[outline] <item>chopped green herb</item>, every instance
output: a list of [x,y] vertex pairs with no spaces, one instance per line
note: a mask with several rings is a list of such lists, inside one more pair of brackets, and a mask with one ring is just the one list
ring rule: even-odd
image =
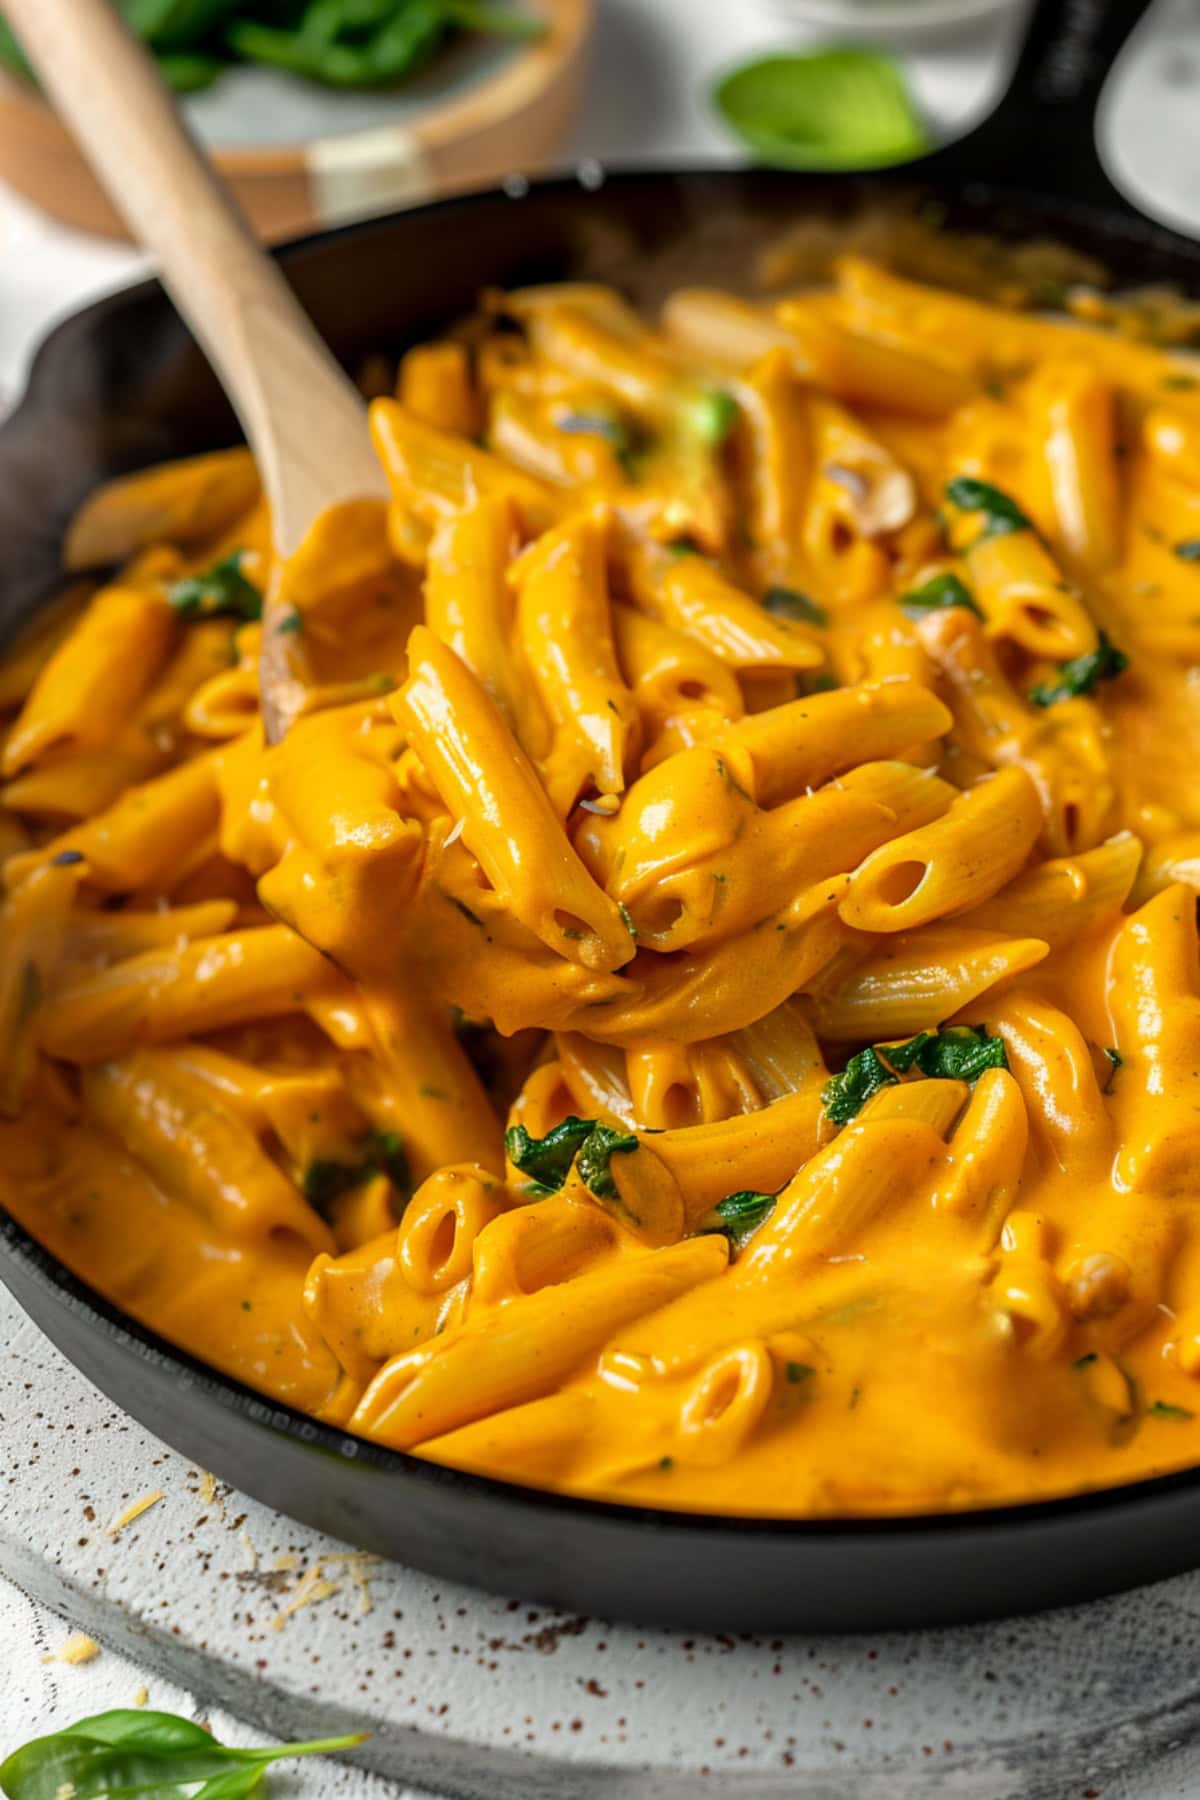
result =
[[934,1033],[924,1032],[902,1043],[868,1047],[851,1056],[844,1070],[826,1083],[823,1095],[824,1110],[833,1124],[840,1127],[855,1118],[867,1101],[884,1087],[898,1083],[902,1076],[915,1070],[925,1077],[975,1082],[988,1068],[1008,1068],[1003,1040],[989,1035],[986,1026],[949,1026]]
[[1164,377],[1161,384],[1164,389],[1182,391],[1195,389],[1200,383],[1191,375],[1180,373]]
[[836,676],[831,671],[821,671],[812,678],[810,685],[812,693],[835,691],[839,686]]
[[971,592],[958,576],[951,572],[943,572],[934,576],[918,588],[907,592],[900,597],[899,603],[903,611],[910,616],[917,617],[933,611],[954,608],[964,608],[980,619],[984,618],[983,612]]
[[1195,1417],[1195,1413],[1188,1409],[1156,1399],[1147,1410],[1149,1416],[1170,1419],[1176,1421],[1190,1421]]
[[1128,667],[1129,658],[1113,645],[1101,629],[1096,649],[1060,664],[1058,678],[1051,682],[1035,684],[1028,693],[1029,702],[1040,707],[1047,707],[1073,697],[1090,695],[1099,682],[1115,679]]
[[674,1467],[674,1460],[670,1455],[665,1455],[660,1458],[658,1466],[660,1470],[669,1471]]
[[297,635],[303,632],[303,617],[299,610],[293,607],[276,623],[275,630],[277,635]]
[[749,1239],[765,1221],[775,1206],[776,1195],[752,1190],[742,1190],[726,1196],[715,1205],[703,1230],[708,1235],[722,1234],[728,1237],[733,1248],[740,1251]]
[[182,619],[191,620],[227,615],[249,622],[260,620],[264,603],[262,591],[241,572],[245,550],[236,549],[201,572],[174,582],[167,590],[168,603]]
[[1124,1063],[1124,1059],[1119,1051],[1115,1047],[1107,1046],[1102,1050],[1104,1055],[1110,1064],[1110,1068],[1101,1091],[1106,1094],[1112,1090],[1116,1075]]
[[446,1101],[450,1097],[446,1090],[429,1084],[421,1084],[418,1089],[420,1096],[440,1101]]
[[638,936],[637,928],[629,908],[623,903],[618,902],[618,910],[622,920],[631,938],[636,941]]
[[611,1169],[612,1154],[626,1154],[636,1151],[640,1144],[636,1134],[625,1133],[601,1123],[597,1123],[578,1151],[577,1171],[587,1190],[599,1198],[615,1199],[619,1197]]
[[801,1384],[812,1378],[816,1372],[814,1366],[800,1361],[788,1361],[785,1366],[786,1380],[792,1384]]
[[829,615],[826,609],[801,591],[785,586],[776,585],[769,588],[764,595],[761,602],[765,610],[777,616],[792,620],[805,622],[823,627],[829,624]]
[[691,404],[689,410],[689,422],[696,437],[709,448],[717,449],[722,445],[735,425],[738,415],[738,405],[733,396],[723,389],[711,388],[702,391]]
[[563,1187],[578,1150],[596,1128],[596,1121],[571,1115],[541,1139],[533,1139],[524,1125],[513,1126],[505,1134],[506,1150],[510,1161],[522,1172],[551,1192],[557,1192]]
[[961,511],[982,514],[985,522],[979,538],[999,536],[1032,528],[1031,521],[1012,498],[988,482],[973,477],[961,476],[948,481],[945,488],[946,498]]
[[482,921],[476,913],[461,900],[454,896],[449,896],[457,910],[473,925],[482,928]]
[[363,1141],[361,1157],[354,1163],[331,1159],[318,1159],[309,1164],[304,1173],[302,1187],[305,1198],[321,1216],[328,1220],[333,1205],[340,1196],[382,1173],[406,1198],[411,1192],[411,1175],[402,1139],[396,1132],[376,1132]]
[[678,538],[667,542],[664,547],[670,555],[677,558],[682,556],[698,554],[696,544],[685,538]]
[[1076,1370],[1083,1370],[1095,1363],[1098,1359],[1096,1352],[1092,1351],[1084,1354],[1073,1361],[1072,1368]]
[[1200,538],[1182,540],[1173,547],[1176,557],[1188,563],[1200,562]]
[[138,1795],[147,1800],[185,1794],[219,1800],[245,1800],[263,1793],[264,1770],[286,1758],[338,1752],[363,1742],[363,1734],[270,1749],[239,1749],[223,1746],[203,1726],[169,1713],[129,1709],[97,1714],[61,1731],[34,1739],[15,1751],[0,1766],[0,1791],[13,1800],[94,1800],[103,1795],[112,1800]]

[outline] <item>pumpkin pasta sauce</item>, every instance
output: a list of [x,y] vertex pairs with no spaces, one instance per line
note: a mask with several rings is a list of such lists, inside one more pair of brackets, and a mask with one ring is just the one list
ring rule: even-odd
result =
[[[86,1281],[185,1349],[283,1402],[435,1461],[573,1493],[730,1513],[834,1516],[976,1506],[1106,1486],[1200,1462],[1200,1060],[1194,889],[1200,882],[1199,715],[1190,668],[1200,650],[1200,406],[1186,365],[1146,346],[926,290],[849,258],[829,293],[754,307],[700,289],[672,297],[658,331],[599,288],[525,290],[436,348],[410,351],[373,421],[394,500],[326,517],[292,567],[277,569],[246,453],[199,459],[102,489],[73,528],[124,570],[0,664],[6,903],[0,918],[0,1192],[11,1213]],[[188,639],[222,620],[230,659],[215,674]],[[103,658],[121,669],[123,707],[101,707]]]

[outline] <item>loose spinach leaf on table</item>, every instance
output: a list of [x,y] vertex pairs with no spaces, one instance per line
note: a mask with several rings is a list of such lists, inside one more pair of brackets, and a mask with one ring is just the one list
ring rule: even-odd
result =
[[264,1773],[272,1764],[288,1758],[338,1752],[364,1741],[360,1734],[272,1749],[246,1750],[223,1746],[203,1727],[171,1714],[129,1709],[100,1714],[51,1735],[36,1738],[10,1755],[0,1768],[0,1791],[10,1800],[96,1800],[213,1800],[239,1800],[262,1792]]

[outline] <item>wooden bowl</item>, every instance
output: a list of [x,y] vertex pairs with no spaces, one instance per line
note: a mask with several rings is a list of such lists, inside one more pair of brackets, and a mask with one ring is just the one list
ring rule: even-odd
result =
[[[596,0],[532,0],[531,9],[546,19],[546,34],[532,42],[471,37],[451,47],[423,74],[390,93],[333,92],[270,68],[235,66],[207,91],[183,99],[190,126],[210,150],[261,238],[277,241],[496,181],[514,169],[529,174],[545,167],[568,129],[580,92]],[[47,213],[74,227],[128,240],[129,231],[64,126],[36,91],[0,72],[0,178]]]

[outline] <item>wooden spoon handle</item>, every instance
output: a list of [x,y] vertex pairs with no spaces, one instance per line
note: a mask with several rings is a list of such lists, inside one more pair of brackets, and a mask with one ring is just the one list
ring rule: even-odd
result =
[[371,452],[360,397],[328,352],[273,261],[260,250],[228,189],[189,135],[151,59],[105,0],[4,0],[4,10],[48,93],[138,238],[160,260],[162,281],[216,370],[256,454],[273,510],[277,545],[284,555],[295,549],[316,514],[335,501],[384,492],[380,468]]

